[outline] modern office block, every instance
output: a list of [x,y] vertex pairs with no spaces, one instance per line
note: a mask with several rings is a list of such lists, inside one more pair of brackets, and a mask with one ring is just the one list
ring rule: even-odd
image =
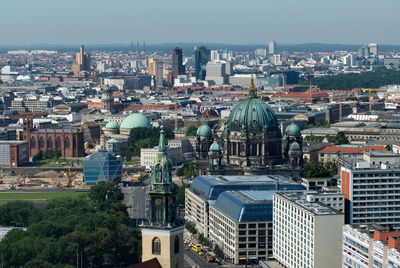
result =
[[319,202],[312,202],[308,201],[303,193],[276,193],[273,202],[273,254],[275,259],[283,266],[289,268],[336,268],[341,266],[341,250],[342,236],[341,232],[344,221],[344,215],[340,212],[329,207]]

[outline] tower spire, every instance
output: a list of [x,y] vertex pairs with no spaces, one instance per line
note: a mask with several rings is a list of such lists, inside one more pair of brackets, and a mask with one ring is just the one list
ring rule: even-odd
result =
[[252,76],[250,83],[249,89],[249,93],[248,97],[251,98],[256,98],[257,96],[257,89],[254,83],[254,77]]
[[163,126],[161,126],[160,134],[159,143],[159,152],[165,152],[166,148],[164,147],[166,146],[165,141],[165,132],[163,128]]

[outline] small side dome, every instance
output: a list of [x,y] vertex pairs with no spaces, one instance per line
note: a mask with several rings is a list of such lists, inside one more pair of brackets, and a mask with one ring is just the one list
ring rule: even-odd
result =
[[289,136],[293,136],[297,137],[301,135],[300,129],[299,126],[293,123],[289,124],[291,125],[288,125],[285,131],[286,135]]
[[105,128],[110,129],[115,129],[119,128],[119,127],[118,123],[114,122],[115,121],[111,121],[107,123],[105,127]]
[[137,113],[133,113],[125,118],[121,124],[120,128],[125,129],[130,129],[134,128],[141,127],[151,128],[152,126],[150,122],[147,118],[147,117],[141,114]]
[[205,124],[201,126],[197,129],[196,135],[199,136],[207,137],[211,136],[211,128],[206,124]]
[[211,145],[209,149],[209,151],[214,151],[218,152],[221,151],[220,147],[217,141],[214,141]]
[[295,142],[293,142],[290,146],[289,150],[291,151],[300,150],[300,146],[299,143]]

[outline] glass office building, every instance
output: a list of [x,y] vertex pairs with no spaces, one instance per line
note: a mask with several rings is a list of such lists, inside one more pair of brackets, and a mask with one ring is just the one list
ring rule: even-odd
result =
[[119,182],[122,177],[122,161],[120,157],[115,155],[112,151],[101,150],[96,152],[85,157],[83,165],[84,177],[84,184],[90,186],[98,184],[100,182]]

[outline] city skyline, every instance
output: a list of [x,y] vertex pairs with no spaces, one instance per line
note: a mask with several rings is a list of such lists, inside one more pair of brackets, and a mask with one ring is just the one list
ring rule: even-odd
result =
[[[372,0],[348,2],[344,0],[335,1],[335,4],[328,5],[315,0],[294,1],[294,0],[264,2],[257,0],[253,0],[247,5],[240,5],[224,0],[212,3],[207,0],[200,5],[196,5],[179,0],[142,2],[141,3],[124,0],[110,2],[102,0],[82,2],[75,0],[63,3],[46,0],[35,2],[24,0],[17,3],[10,1],[2,5],[4,12],[0,19],[0,23],[7,26],[2,29],[1,45],[62,44],[104,44],[127,43],[133,40],[145,40],[149,43],[178,42],[200,42],[244,44],[266,43],[270,40],[275,40],[279,43],[328,43],[359,44],[373,42],[384,44],[400,44],[400,37],[390,33],[396,32],[396,10],[400,7],[400,3],[392,0],[381,1],[378,9]],[[369,18],[364,14],[373,14]],[[362,6],[362,12],[357,12]]]

